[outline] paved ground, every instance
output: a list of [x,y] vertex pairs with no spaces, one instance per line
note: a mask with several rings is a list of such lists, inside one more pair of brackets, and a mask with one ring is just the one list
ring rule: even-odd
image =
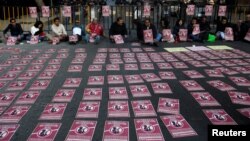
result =
[[[130,71],[124,70],[124,63],[119,65],[120,71],[106,71],[106,66],[111,63],[110,58],[113,52],[107,52],[107,57],[104,64],[102,64],[102,71],[90,72],[88,70],[89,66],[93,64],[93,61],[97,54],[98,49],[103,48],[109,49],[114,48],[119,49],[118,53],[123,59],[123,48],[129,49],[131,53],[133,48],[140,48],[143,49],[135,54],[138,55],[141,53],[149,53],[153,52],[158,54],[166,52],[162,47],[183,47],[192,46],[194,43],[188,43],[170,44],[164,43],[158,48],[152,48],[156,51],[144,51],[146,47],[132,47],[130,43],[119,45],[112,44],[107,41],[104,41],[97,45],[87,44],[69,45],[64,43],[54,46],[43,43],[36,45],[20,45],[10,48],[20,49],[23,53],[18,53],[12,64],[6,67],[2,64],[13,55],[7,49],[5,45],[1,44],[0,47],[3,47],[1,51],[0,62],[3,69],[0,73],[0,77],[10,71],[24,56],[33,55],[32,61],[26,65],[20,65],[25,68],[17,73],[17,77],[7,81],[7,83],[0,91],[1,93],[12,92],[17,92],[13,101],[3,107],[8,108],[15,105],[22,92],[29,90],[34,81],[39,80],[38,76],[46,69],[50,60],[60,57],[61,51],[66,51],[66,58],[62,59],[60,68],[52,79],[48,87],[44,90],[42,90],[40,95],[33,105],[25,103],[24,105],[30,105],[30,109],[19,122],[13,123],[0,123],[0,128],[4,125],[19,124],[20,126],[12,137],[11,141],[24,141],[28,139],[38,123],[61,123],[61,126],[54,140],[60,141],[65,140],[74,120],[86,120],[97,121],[96,127],[92,141],[99,141],[103,139],[103,134],[105,121],[129,121],[129,141],[136,141],[137,134],[135,128],[134,119],[157,118],[163,136],[166,141],[207,141],[207,126],[211,123],[202,110],[207,109],[223,109],[234,119],[236,123],[241,125],[250,124],[250,119],[239,113],[236,109],[249,107],[249,100],[248,105],[233,104],[228,96],[227,92],[223,92],[209,85],[206,81],[215,80],[220,80],[232,86],[238,91],[249,93],[249,86],[238,86],[229,79],[229,75],[223,73],[224,77],[209,77],[203,70],[216,68],[208,66],[200,68],[188,64],[187,61],[179,59],[176,53],[169,53],[176,58],[178,62],[184,62],[189,67],[184,69],[178,68],[166,69],[160,69],[155,62],[151,61],[148,63],[153,63],[155,69],[151,70],[144,70],[140,68],[140,64],[137,55],[137,60],[134,64],[138,64],[140,70],[136,71]],[[189,137],[173,138],[161,119],[160,116],[172,115],[165,113],[157,112],[158,102],[159,98],[170,98],[179,99],[180,107],[179,113],[183,116],[198,135]],[[167,82],[172,90],[172,94],[155,94],[151,86],[151,82],[147,82],[144,80],[142,84],[146,85],[151,93],[151,97],[143,97],[137,98],[132,96],[129,86],[131,86],[126,80],[124,75],[132,74],[155,73],[158,77],[160,71],[171,71],[175,74],[177,79],[171,80],[162,79],[156,82]],[[111,118],[107,117],[107,113],[109,97],[109,87],[117,87],[119,86],[126,87],[128,94],[128,101],[130,116],[129,118]],[[51,101],[59,89],[68,89],[76,89],[75,94],[70,102],[62,102],[67,104],[66,108],[61,120],[38,120],[45,107],[48,103],[55,103]],[[85,88],[102,88],[102,98],[100,102],[99,118],[76,118],[77,110],[81,102],[91,100],[83,100],[83,92]],[[222,106],[211,106],[201,107],[184,87],[180,84],[179,80],[195,80],[205,89],[201,92],[209,92]],[[30,63],[45,54],[51,54],[51,57],[45,58],[45,62],[42,62],[43,66],[36,76],[28,81],[27,85],[23,90],[13,91],[7,90],[10,83],[15,81],[19,78],[21,74],[28,71],[30,66],[35,65]],[[158,116],[135,117],[131,103],[133,100],[150,100]],[[84,63],[78,64],[82,66],[82,72],[68,72],[68,68],[72,64],[71,62],[76,55],[75,51],[81,48],[85,49],[84,54],[87,53]],[[250,53],[249,44],[242,42],[217,42],[212,44],[208,43],[204,45],[225,45]],[[66,88],[63,85],[66,78],[83,78],[79,86],[80,87]],[[87,84],[89,76],[104,76],[105,80],[103,85],[92,86]],[[123,75],[124,81],[124,84],[107,84],[107,75]],[[198,79],[191,79],[181,72],[185,70],[196,70],[206,77]],[[248,74],[244,74],[240,72],[232,76],[241,76],[250,79]],[[222,59],[220,55],[217,59],[206,58],[206,60],[229,60],[233,58]],[[230,50],[230,52],[238,56],[242,56],[241,60],[250,58],[246,56],[240,55]],[[4,117],[6,110],[2,110],[0,122]],[[244,67],[250,66],[250,62],[245,62]],[[55,49],[55,52],[46,52],[50,49]],[[225,64],[219,64],[229,69]],[[170,60],[163,60],[163,62],[170,62]],[[239,62],[235,66],[241,66]],[[214,51],[214,53],[219,52],[221,51]],[[111,137],[116,139],[119,137]]]

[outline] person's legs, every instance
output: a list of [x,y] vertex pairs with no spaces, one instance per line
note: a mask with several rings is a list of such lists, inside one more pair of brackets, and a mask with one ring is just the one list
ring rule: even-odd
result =
[[101,38],[98,34],[95,38],[95,42],[94,40],[95,43],[99,43]]
[[85,39],[85,42],[89,43],[90,36],[91,35],[87,33],[85,36],[84,41]]
[[158,42],[161,40],[162,36],[160,33],[158,33],[156,39]]

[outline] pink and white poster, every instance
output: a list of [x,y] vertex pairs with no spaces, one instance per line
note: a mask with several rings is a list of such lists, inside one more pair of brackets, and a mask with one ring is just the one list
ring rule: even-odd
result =
[[172,93],[172,91],[169,85],[167,84],[169,83],[151,83],[152,88],[155,94],[167,94]]
[[219,8],[218,12],[218,16],[222,17],[225,16],[226,16],[227,6],[224,6],[220,5]]
[[2,141],[10,141],[13,135],[15,134],[16,130],[18,130],[18,129],[20,125],[18,124],[10,124],[6,125],[0,125],[0,134],[1,132],[0,136],[1,134],[0,139]]
[[138,141],[147,141],[151,140],[152,141],[165,141],[164,137],[163,137],[161,129],[158,122],[156,118],[148,118],[146,119],[134,119],[135,128],[136,132],[137,138]]
[[63,9],[63,16],[66,17],[71,17],[72,11],[71,10],[71,6],[64,6]]
[[230,79],[230,80],[234,82],[237,86],[241,86],[250,87],[250,82],[247,78],[243,77],[240,77],[232,76],[228,78]]
[[109,141],[115,139],[117,141],[129,141],[129,122],[127,121],[106,121],[104,127],[103,137],[102,141]]
[[219,102],[218,104],[218,102],[210,93],[206,92],[192,92],[191,94],[194,98],[199,104],[201,106],[221,106]]
[[180,112],[180,106],[179,101],[178,99],[166,98],[159,98],[158,105],[157,113],[158,112],[169,114],[179,114]]
[[212,16],[213,10],[213,5],[206,5],[205,8],[205,16]]
[[106,17],[110,16],[111,10],[110,11],[110,6],[109,5],[105,5],[103,6],[102,7],[102,16]]
[[221,91],[231,91],[236,89],[230,85],[225,83],[220,80],[210,80],[212,81],[208,81],[206,82],[215,88],[219,89]]
[[116,117],[130,117],[130,115],[128,101],[109,101],[108,104],[108,116],[109,118]]
[[157,115],[152,104],[150,100],[139,100],[135,101],[131,101],[132,108],[134,112],[135,117],[153,117],[157,116]]
[[69,42],[77,42],[78,40],[78,36],[76,35],[70,35],[69,38]]
[[143,16],[146,17],[150,17],[151,10],[151,6],[149,5],[144,5],[143,10]]
[[147,29],[149,30],[143,30],[144,42],[147,43],[153,43],[154,39],[153,37],[153,33],[152,29]]
[[83,100],[101,100],[102,98],[102,88],[85,88],[84,91],[83,96]]
[[124,43],[123,36],[121,35],[114,35],[113,37],[116,44],[123,44]]
[[88,81],[88,85],[104,85],[104,76],[89,76]]
[[42,17],[50,17],[50,11],[49,6],[42,6]]
[[163,72],[159,72],[159,75],[161,79],[166,80],[164,79],[170,80],[177,79],[174,73],[169,71],[161,71]]
[[7,89],[7,90],[11,91],[20,90],[20,91],[24,89],[28,83],[28,81],[14,81],[10,83]]
[[47,104],[39,119],[40,120],[61,120],[65,110],[67,106],[67,104],[65,103],[53,103],[51,104]]
[[39,36],[34,36],[32,35],[30,40],[30,44],[38,44],[39,40]]
[[181,80],[180,82],[183,87],[184,87],[189,91],[202,91],[205,89],[199,85],[196,81],[192,80]]
[[8,46],[12,46],[16,44],[17,41],[17,37],[13,37],[11,36],[9,37],[8,37],[6,45]]
[[108,75],[107,78],[108,76],[107,80],[108,78],[108,84],[124,84],[123,76],[121,75]]
[[16,101],[15,104],[34,104],[38,97],[39,97],[40,93],[40,91],[25,91],[24,93],[23,91]]
[[92,140],[95,130],[97,123],[96,121],[79,120],[74,120],[74,121],[69,131],[65,141],[82,141],[84,139],[86,141],[92,141]]
[[187,41],[187,37],[188,31],[187,29],[180,29],[179,32],[179,37],[180,41]]
[[195,13],[195,5],[187,5],[186,12],[187,15],[189,16],[193,16]]
[[132,92],[133,97],[147,97],[151,96],[151,95],[146,85],[131,85],[130,88],[131,94]]
[[128,94],[126,88],[127,87],[109,87],[109,99],[128,99]]
[[18,123],[21,119],[28,111],[30,107],[31,106],[22,105],[24,106],[13,106],[8,108],[0,117],[0,123]]
[[233,103],[235,104],[248,105],[249,107],[250,103],[250,97],[248,93],[241,92],[231,91],[229,92],[228,93],[228,94],[232,102]]
[[234,35],[232,27],[226,27],[225,30],[225,40],[230,41],[234,41]]
[[90,101],[92,102],[88,101],[84,101],[86,102],[81,102],[79,106],[77,111],[76,118],[98,118],[99,112],[100,102]]
[[37,18],[38,14],[37,11],[37,7],[29,7],[29,13],[31,18]]
[[200,25],[199,24],[195,24],[193,28],[192,35],[196,35],[200,34]]
[[59,89],[56,93],[52,101],[53,102],[70,102],[71,101],[73,96],[74,96],[75,93],[75,89]]
[[127,81],[129,84],[142,83],[144,82],[140,75],[125,75],[125,77]]
[[82,80],[82,78],[67,78],[64,83],[63,86],[64,87],[79,87],[80,84]]
[[49,86],[50,82],[50,80],[35,80],[32,85],[31,84],[30,90],[44,90]]
[[0,106],[9,106],[13,101],[17,95],[17,93],[0,93]]
[[232,119],[230,115],[229,115],[222,109],[208,109],[210,110],[206,109],[208,110],[203,110],[203,111],[207,117],[213,125],[237,125],[237,123]]
[[182,115],[171,115],[167,116],[161,116],[161,119],[166,127],[168,131],[169,131],[173,138],[178,138],[192,136],[197,136],[197,134],[196,132],[190,125]]
[[162,36],[162,41],[166,41],[171,42],[173,40],[173,36],[171,32],[171,29],[163,29],[162,34],[163,38]]
[[205,78],[206,77],[197,71],[195,70],[186,70],[188,71],[184,71],[182,72],[190,78],[193,79],[201,78]]
[[55,138],[61,126],[61,123],[38,123],[36,127],[31,134],[28,139],[28,141],[40,140],[47,141],[53,141]]

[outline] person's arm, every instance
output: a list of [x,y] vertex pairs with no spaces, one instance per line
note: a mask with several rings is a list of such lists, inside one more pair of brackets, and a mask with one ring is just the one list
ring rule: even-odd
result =
[[85,30],[87,33],[90,33],[90,23],[86,25]]
[[5,35],[10,29],[10,24],[4,29],[3,34]]

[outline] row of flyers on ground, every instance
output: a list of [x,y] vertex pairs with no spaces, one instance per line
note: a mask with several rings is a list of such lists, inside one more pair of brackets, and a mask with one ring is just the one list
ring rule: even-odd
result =
[[[146,43],[150,43],[154,42],[154,40],[153,33],[151,29],[147,30],[145,30],[143,31],[144,37],[144,42]],[[174,38],[171,32],[171,29],[164,29],[162,33],[163,37],[161,40],[170,42],[175,39],[172,38]],[[233,29],[231,27],[227,27],[225,30],[225,40],[233,41],[234,39]],[[182,41],[187,41],[188,37],[188,33],[187,29],[180,29],[179,34],[179,40]],[[124,42],[122,35],[114,35],[114,40],[116,44],[123,44]],[[15,37],[10,36],[7,41],[7,45],[15,45],[17,41],[17,38]],[[191,34],[195,35],[200,34],[200,28],[199,24],[198,24],[194,26],[193,33]],[[30,42],[30,44],[37,44],[39,41],[39,36],[32,36]],[[78,40],[78,36],[76,35],[72,35],[70,36],[69,37],[69,42],[77,42]],[[54,44],[58,44],[60,40],[59,39],[58,37],[53,37],[52,42]],[[250,29],[249,29],[244,39],[248,41],[250,41]],[[93,40],[94,39],[90,40],[93,41]]]
[[[71,6],[64,6],[62,9],[62,13],[64,17],[71,17],[72,13],[72,9]],[[102,6],[102,16],[106,17],[110,16],[112,10],[111,10],[110,6],[106,5],[104,6]],[[195,15],[195,5],[187,5],[186,12],[186,13],[188,16],[192,16]],[[212,16],[214,12],[213,13],[214,8],[213,5],[206,5],[205,8],[205,16]],[[50,17],[50,7],[48,6],[43,6],[41,7],[42,11],[42,17]],[[37,18],[38,16],[37,7],[29,7],[29,13],[32,18]],[[151,10],[151,6],[149,5],[144,5],[143,10],[143,16],[146,17],[150,16]],[[218,15],[219,16],[226,16],[227,6],[219,6]]]

